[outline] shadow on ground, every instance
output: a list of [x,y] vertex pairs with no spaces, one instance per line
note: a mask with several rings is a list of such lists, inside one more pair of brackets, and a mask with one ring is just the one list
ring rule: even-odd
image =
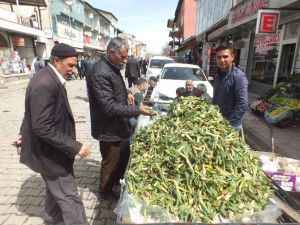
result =
[[[93,202],[93,204],[85,204],[86,211],[93,212],[89,214],[87,212],[87,216],[92,218],[89,224],[94,225],[112,225],[116,224],[116,214],[113,212],[116,206],[117,202],[115,201],[110,201],[101,199],[98,194],[99,178],[100,162],[95,160],[82,158],[83,159],[76,159],[74,165],[75,175],[77,179],[78,188],[84,202]],[[24,181],[22,185],[18,194],[17,201],[17,207],[20,212],[26,215],[34,217],[43,217],[44,210],[45,204],[45,185],[43,180],[39,174],[35,174]]]

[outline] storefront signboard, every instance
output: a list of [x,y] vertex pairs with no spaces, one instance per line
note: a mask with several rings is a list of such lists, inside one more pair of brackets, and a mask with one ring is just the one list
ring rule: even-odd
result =
[[255,18],[257,13],[259,9],[268,7],[269,5],[269,0],[250,0],[252,1],[248,1],[230,12],[229,19],[229,28],[231,28],[241,24],[249,21]]
[[280,15],[280,11],[276,10],[259,10],[258,12],[258,16],[256,28],[256,34],[276,34],[278,30],[278,27]]
[[75,29],[73,27],[66,25],[62,23],[57,23],[57,27],[58,35],[59,37],[68,39],[76,41],[83,42],[83,30]]
[[232,8],[229,14],[228,25],[228,29],[231,29],[240,25],[256,19],[257,19],[258,14],[258,10],[263,9],[269,8],[278,9],[285,7],[287,7],[293,3],[295,3],[299,0],[248,0],[241,4],[239,4],[235,7]]
[[276,47],[280,40],[280,30],[277,34],[273,34],[267,35],[260,34],[256,35],[254,40],[253,45],[257,47],[256,48],[255,52],[265,52],[272,49]]

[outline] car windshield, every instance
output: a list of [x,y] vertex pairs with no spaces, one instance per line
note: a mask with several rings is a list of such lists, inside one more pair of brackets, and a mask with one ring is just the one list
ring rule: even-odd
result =
[[173,63],[173,61],[171,60],[166,60],[156,59],[152,59],[150,62],[150,68],[163,68],[165,64],[169,63]]
[[195,68],[177,67],[168,67],[164,69],[160,79],[182,80],[186,80],[201,81],[205,81],[207,80],[205,75],[204,74],[201,69]]

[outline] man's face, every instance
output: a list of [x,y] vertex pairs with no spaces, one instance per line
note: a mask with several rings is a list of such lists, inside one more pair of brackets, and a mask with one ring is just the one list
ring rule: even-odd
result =
[[141,92],[142,91],[144,94],[146,92],[147,88],[147,82],[143,83],[140,85]]
[[128,54],[128,49],[123,45],[122,45],[119,53],[112,49],[109,50],[108,59],[109,57],[110,62],[114,64],[114,65],[120,69],[122,69],[127,62]]
[[228,49],[224,49],[226,50],[221,50],[216,53],[216,59],[218,68],[224,71],[228,70],[231,66],[234,60],[234,56],[232,52]]
[[187,91],[192,91],[193,89],[193,82],[191,81],[187,81],[185,86]]
[[155,86],[156,88],[157,82],[158,81],[153,80],[150,79],[149,82],[150,86],[154,88]]
[[57,56],[54,60],[54,66],[61,75],[67,80],[71,75],[76,73],[77,71],[76,64],[77,66],[77,57],[58,58],[57,59]]

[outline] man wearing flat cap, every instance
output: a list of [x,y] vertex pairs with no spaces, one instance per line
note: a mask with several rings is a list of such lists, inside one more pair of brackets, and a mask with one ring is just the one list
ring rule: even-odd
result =
[[40,173],[46,185],[46,200],[44,220],[46,224],[57,224],[63,221],[65,225],[87,225],[86,215],[83,204],[78,194],[76,180],[75,182],[73,167],[75,156],[85,157],[89,154],[90,149],[86,144],[82,144],[75,140],[75,124],[71,109],[69,104],[65,87],[66,81],[72,74],[76,72],[77,58],[78,54],[73,47],[63,44],[56,44],[51,51],[50,64],[40,71],[38,75],[32,78],[29,83],[26,91],[25,102],[25,115],[21,126],[20,133],[13,144],[17,147],[21,146],[21,153],[20,162],[26,165],[34,171]]

